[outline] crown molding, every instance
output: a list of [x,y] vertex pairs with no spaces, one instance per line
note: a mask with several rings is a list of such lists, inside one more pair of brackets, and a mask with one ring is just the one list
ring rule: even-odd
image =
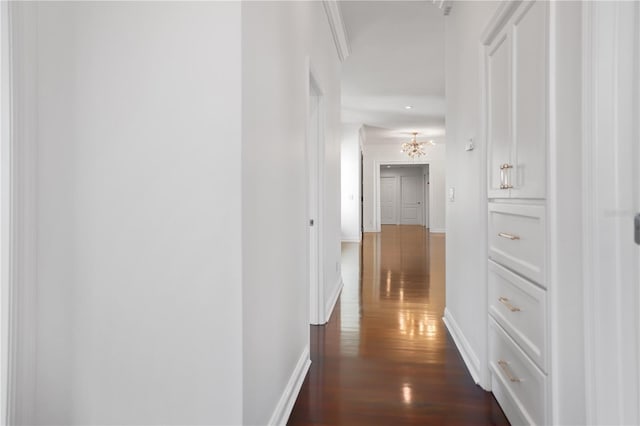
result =
[[494,39],[498,34],[501,29],[522,2],[522,0],[516,0],[514,1],[503,1],[498,7],[492,18],[490,20],[482,34],[480,39],[483,45],[487,46],[492,43]]
[[350,47],[343,19],[338,0],[323,0],[322,2],[326,13],[331,30],[336,49],[339,57],[342,62],[350,55]]

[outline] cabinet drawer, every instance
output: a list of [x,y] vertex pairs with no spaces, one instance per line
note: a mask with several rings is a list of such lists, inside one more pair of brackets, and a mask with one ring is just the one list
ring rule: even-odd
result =
[[519,415],[508,419],[515,424],[519,422],[518,416],[524,418],[527,424],[546,425],[547,378],[494,320],[489,318],[489,362],[492,375],[492,388],[499,403],[506,408],[507,415],[515,408]]
[[545,223],[545,208],[540,205],[524,205],[489,203],[488,219],[489,223],[489,258],[519,273],[542,286],[546,287],[544,271],[545,257],[545,239],[546,234]]
[[489,311],[496,321],[501,325],[523,350],[543,371],[547,371],[546,322],[546,292],[528,281],[492,261],[489,261],[488,270],[489,292]]

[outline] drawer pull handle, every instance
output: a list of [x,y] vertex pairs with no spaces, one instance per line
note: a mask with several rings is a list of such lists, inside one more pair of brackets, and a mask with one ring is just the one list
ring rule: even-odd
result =
[[497,235],[500,237],[505,238],[511,240],[519,240],[520,238],[519,236],[507,233],[501,232]]
[[520,308],[514,306],[508,301],[510,300],[504,297],[499,297],[498,299],[500,303],[504,304],[511,312],[519,312],[520,310]]
[[507,163],[503,163],[505,164],[500,165],[500,170],[503,170],[513,168],[513,165]]
[[499,359],[498,363],[504,373],[511,382],[521,382],[521,380],[513,375],[508,367],[508,363],[506,361],[500,360]]

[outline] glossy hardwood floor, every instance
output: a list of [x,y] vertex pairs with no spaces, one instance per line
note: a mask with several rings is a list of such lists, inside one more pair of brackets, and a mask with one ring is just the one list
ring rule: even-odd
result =
[[324,326],[311,326],[311,352],[312,364],[289,420],[289,425],[500,425],[509,424],[491,394],[475,385],[442,321],[445,302],[444,272],[445,240],[443,234],[429,234],[422,226],[384,226],[381,233],[365,234],[363,244],[343,244],[343,277],[345,286],[330,321]]

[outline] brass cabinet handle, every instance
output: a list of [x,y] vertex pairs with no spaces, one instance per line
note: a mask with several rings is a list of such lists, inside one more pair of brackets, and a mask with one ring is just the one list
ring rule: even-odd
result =
[[513,184],[512,186],[508,181],[510,180],[508,174],[508,169],[514,168],[513,167],[513,165],[506,163],[500,165],[500,189],[509,189],[513,188]]
[[504,373],[511,382],[521,382],[521,380],[513,375],[508,367],[508,363],[507,362],[503,360],[499,360],[498,363]]
[[500,237],[511,240],[519,240],[520,238],[519,236],[503,232],[501,232],[497,234]]
[[512,312],[519,312],[520,310],[520,308],[514,306],[508,301],[510,300],[504,297],[500,297],[499,296],[498,301],[504,305]]

